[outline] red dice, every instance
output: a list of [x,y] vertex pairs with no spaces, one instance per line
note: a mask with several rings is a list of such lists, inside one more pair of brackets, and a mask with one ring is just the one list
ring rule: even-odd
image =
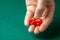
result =
[[38,19],[31,17],[29,20],[30,25],[40,26],[42,23],[42,19]]
[[34,25],[35,23],[35,21],[36,19],[32,17],[30,17],[29,21],[30,25]]
[[42,19],[39,19],[35,20],[35,26],[40,26],[42,23]]

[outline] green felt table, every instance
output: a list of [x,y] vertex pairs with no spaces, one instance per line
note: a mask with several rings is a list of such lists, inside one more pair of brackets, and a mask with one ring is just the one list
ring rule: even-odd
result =
[[60,40],[60,4],[59,0],[55,0],[55,5],[56,3],[55,7],[56,6],[53,20],[51,24],[50,24],[46,30],[46,31],[43,32],[37,35],[33,34],[35,33],[30,33],[28,32],[28,28],[24,26],[24,19],[26,12],[25,0],[0,0],[0,40]]

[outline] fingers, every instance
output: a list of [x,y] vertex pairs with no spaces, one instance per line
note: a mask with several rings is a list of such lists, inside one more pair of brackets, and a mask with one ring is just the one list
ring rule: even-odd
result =
[[29,29],[28,30],[29,32],[33,32],[35,28],[35,26],[34,25],[30,25]]
[[46,6],[46,7],[43,13],[42,12],[42,16],[40,18],[44,20],[48,15],[50,11],[49,7],[51,6],[47,5]]
[[[38,1],[37,6],[35,12],[34,17],[38,19],[39,17],[40,19],[40,17],[43,12],[45,8],[45,1],[39,0]],[[35,34],[39,34],[40,30],[39,32],[39,27],[36,27],[34,31]]]
[[39,28],[39,31],[42,32],[47,28],[50,23],[51,23],[52,19],[46,18],[43,22]]
[[35,34],[39,34],[40,33],[39,28],[39,26],[37,26],[34,31]]
[[46,2],[45,0],[38,0],[37,5],[34,16],[36,18],[40,18],[40,17],[43,12],[45,8]]
[[35,8],[34,6],[30,6],[26,8],[28,9],[27,10],[24,22],[25,26],[28,26],[29,24],[29,18],[33,16]]
[[[53,18],[54,12],[54,5],[52,5],[52,7],[51,5],[49,9],[50,9],[49,15],[44,19],[44,20],[42,24],[39,28],[39,31],[42,32],[46,29],[51,22]],[[46,11],[46,13],[47,13],[47,12]]]

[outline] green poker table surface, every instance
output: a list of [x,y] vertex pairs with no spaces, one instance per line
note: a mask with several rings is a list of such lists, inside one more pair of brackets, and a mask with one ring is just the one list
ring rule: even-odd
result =
[[33,33],[29,33],[28,31],[28,27],[25,27],[24,23],[24,19],[26,12],[26,5],[25,7],[26,3],[25,5],[25,0],[0,0],[0,40],[60,40],[60,1],[56,0],[55,1],[55,5],[56,3],[55,8],[54,17],[52,22],[45,31],[40,33],[41,34],[36,35]]

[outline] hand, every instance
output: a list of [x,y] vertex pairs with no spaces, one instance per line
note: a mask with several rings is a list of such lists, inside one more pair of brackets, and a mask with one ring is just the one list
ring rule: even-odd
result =
[[33,16],[34,17],[38,19],[41,18],[43,21],[44,22],[40,25],[42,26],[36,27],[34,25],[30,25],[30,26],[28,30],[30,32],[35,32],[33,33],[37,34],[44,31],[48,26],[51,22],[53,18],[54,12],[55,7],[54,0],[26,0],[27,11],[26,14],[24,22],[24,23],[27,27],[29,24],[29,18]]

